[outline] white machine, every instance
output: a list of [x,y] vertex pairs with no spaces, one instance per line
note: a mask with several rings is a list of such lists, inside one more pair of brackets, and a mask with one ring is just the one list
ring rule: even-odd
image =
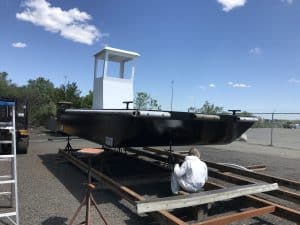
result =
[[[109,47],[106,47],[96,54],[95,55],[94,76],[93,99],[93,109],[123,109],[127,107],[123,102],[133,101],[134,97],[134,91],[133,87],[134,81],[134,66],[131,67],[131,75],[125,74],[125,63],[126,63],[140,56],[138,53]],[[116,77],[116,74],[109,74],[109,69],[110,64],[114,64],[119,64],[119,73]],[[99,67],[98,61],[103,61],[102,71],[98,71]],[[133,106],[130,105],[129,108]]]

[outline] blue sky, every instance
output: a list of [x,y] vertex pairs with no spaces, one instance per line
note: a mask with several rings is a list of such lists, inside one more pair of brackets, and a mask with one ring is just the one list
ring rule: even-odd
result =
[[163,109],[170,109],[171,80],[174,80],[174,110],[186,111],[189,106],[201,106],[205,100],[228,109],[234,108],[255,112],[285,111],[292,112],[300,111],[298,100],[300,92],[300,0],[193,0],[188,1],[170,0],[153,0],[149,1],[131,0],[93,0],[88,1],[76,0],[26,0],[22,1],[0,0],[0,71],[6,71],[14,82],[20,85],[25,84],[27,80],[43,76],[51,80],[57,86],[65,82],[66,76],[68,81],[76,81],[85,95],[92,88],[93,74],[93,55],[105,45],[138,52],[142,55],[136,62],[135,91],[147,91],[162,104]]

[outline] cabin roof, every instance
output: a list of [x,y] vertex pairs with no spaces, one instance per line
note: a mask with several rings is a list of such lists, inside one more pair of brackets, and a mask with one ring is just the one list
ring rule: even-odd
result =
[[141,55],[135,52],[109,47],[104,47],[103,49],[94,55],[97,59],[105,59],[105,54],[107,51],[108,55],[108,59],[109,61],[118,62],[124,62],[132,60],[135,58],[140,56]]

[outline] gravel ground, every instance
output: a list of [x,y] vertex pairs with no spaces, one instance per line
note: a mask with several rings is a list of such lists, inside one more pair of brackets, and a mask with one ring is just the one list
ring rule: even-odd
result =
[[[67,144],[63,141],[47,141],[48,135],[33,131],[31,137],[30,149],[28,155],[19,155],[18,160],[20,215],[22,225],[32,225],[36,224],[49,225],[63,225],[67,224],[67,220],[75,211],[84,194],[84,189],[81,184],[85,182],[85,177],[80,171],[63,160],[57,154],[58,148],[62,148]],[[203,159],[219,162],[229,162],[244,165],[263,164],[267,166],[266,173],[291,179],[299,180],[300,175],[299,152],[285,149],[276,149],[271,147],[267,150],[259,150],[264,146],[236,142],[226,147],[222,146],[204,146],[200,147]],[[125,224],[129,225],[138,224],[153,224],[152,219],[146,216],[137,216],[134,212],[133,207],[110,191],[101,189],[96,191],[94,194],[96,200],[99,204],[106,218],[113,224]],[[241,222],[236,224],[290,224],[288,222],[271,218],[269,216]],[[79,147],[96,146],[95,144],[81,140],[72,140],[73,147]],[[286,152],[282,156],[281,152]]]

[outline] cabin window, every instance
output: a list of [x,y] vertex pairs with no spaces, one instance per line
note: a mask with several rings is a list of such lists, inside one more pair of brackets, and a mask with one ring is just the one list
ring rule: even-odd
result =
[[120,63],[111,61],[108,61],[108,65],[107,76],[112,77],[120,78]]
[[96,75],[96,77],[99,78],[103,76],[104,61],[105,60],[98,60],[97,65],[96,72],[97,70]]

